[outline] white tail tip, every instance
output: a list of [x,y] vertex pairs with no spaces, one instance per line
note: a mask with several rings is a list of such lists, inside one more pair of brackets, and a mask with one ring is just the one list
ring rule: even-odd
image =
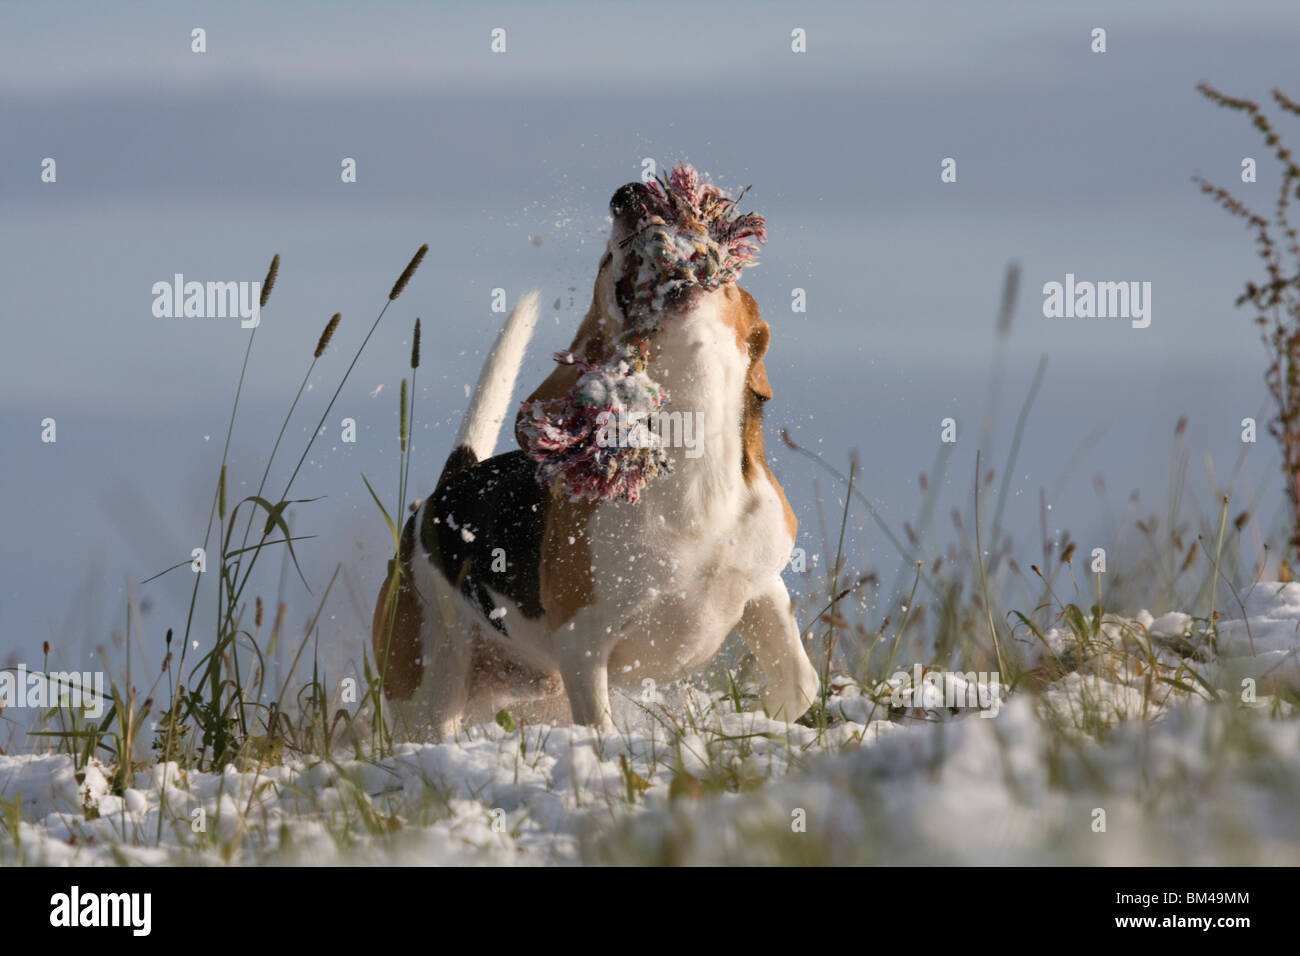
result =
[[510,401],[527,346],[540,313],[538,291],[530,291],[520,297],[514,306],[485,361],[469,405],[453,447],[468,446],[479,461],[492,457],[501,428],[509,411]]

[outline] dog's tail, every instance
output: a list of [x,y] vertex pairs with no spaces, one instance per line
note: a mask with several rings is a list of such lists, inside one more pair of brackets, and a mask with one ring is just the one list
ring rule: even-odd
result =
[[444,470],[444,474],[492,457],[500,431],[509,410],[509,404],[528,343],[539,316],[539,292],[533,291],[522,296],[511,311],[481,370],[477,383],[453,446],[453,451]]

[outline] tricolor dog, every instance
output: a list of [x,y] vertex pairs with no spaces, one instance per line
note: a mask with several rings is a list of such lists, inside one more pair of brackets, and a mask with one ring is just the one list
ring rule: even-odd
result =
[[[819,678],[804,649],[781,573],[795,541],[796,519],[765,459],[761,412],[772,394],[763,360],[771,335],[754,299],[735,282],[765,234],[761,217],[735,214],[735,202],[682,165],[660,182],[626,184],[611,198],[612,234],[599,265],[591,306],[557,368],[522,405],[514,429],[523,450],[492,456],[538,310],[536,293],[519,299],[490,354],[437,487],[404,525],[399,560],[379,593],[372,636],[387,695],[411,704],[432,733],[444,737],[505,707],[525,719],[563,721],[609,727],[611,685],[640,693],[647,677],[660,686],[692,674],[708,663],[734,628],[762,669],[764,709],[790,722],[803,714],[818,695]],[[659,414],[667,428],[609,428],[609,423]],[[690,421],[690,443],[674,440],[672,422]]]

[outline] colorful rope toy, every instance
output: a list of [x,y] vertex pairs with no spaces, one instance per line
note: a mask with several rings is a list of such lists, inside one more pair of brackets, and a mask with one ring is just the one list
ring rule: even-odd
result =
[[[638,263],[631,296],[625,307],[625,328],[605,362],[589,364],[566,350],[555,355],[557,363],[580,366],[584,371],[567,395],[549,401],[523,402],[525,451],[537,464],[537,479],[557,494],[566,494],[574,500],[636,502],[647,482],[672,470],[661,436],[651,427],[637,427],[626,433],[610,423],[650,423],[669,399],[664,389],[645,373],[649,339],[670,299],[696,287],[707,292],[736,281],[744,268],[754,265],[758,244],[766,241],[765,218],[752,213],[736,215],[735,209],[745,190],[734,199],[712,184],[702,184],[694,167],[680,163],[666,176],[650,182],[634,193],[631,232],[621,245]],[[634,436],[629,440],[609,441],[612,434]]]

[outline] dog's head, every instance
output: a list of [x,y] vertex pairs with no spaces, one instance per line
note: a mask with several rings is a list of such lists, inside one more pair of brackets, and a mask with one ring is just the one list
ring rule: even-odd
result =
[[[597,270],[591,314],[599,320],[601,348],[639,320],[638,310],[645,308],[645,288],[655,272],[663,268],[663,261],[648,261],[652,245],[640,240],[645,232],[666,220],[672,227],[674,217],[685,218],[708,239],[711,234],[722,242],[724,261],[712,263],[698,272],[714,271],[707,281],[700,281],[692,274],[689,281],[665,283],[663,293],[652,303],[656,324],[648,333],[652,338],[659,322],[668,322],[692,312],[711,315],[734,330],[736,346],[750,361],[745,385],[758,404],[773,397],[763,358],[770,343],[770,326],[761,318],[757,301],[732,278],[751,257],[752,244],[745,241],[751,236],[765,239],[763,220],[759,217],[723,218],[723,212],[715,212],[721,225],[700,224],[698,207],[686,212],[671,207],[675,197],[670,179],[665,203],[665,188],[654,188],[642,182],[630,182],[614,192],[609,205],[612,222],[611,234]],[[721,204],[716,197],[729,204],[724,195],[691,179],[684,188],[693,190],[697,198],[703,191],[705,203]],[[741,252],[726,263],[728,248]]]
[[[539,476],[548,483],[560,482],[573,494],[623,497],[634,502],[642,484],[672,468],[665,455],[629,446],[605,457],[622,459],[610,465],[602,455],[589,452],[594,418],[608,402],[622,414],[653,414],[665,387],[674,410],[691,411],[674,392],[683,381],[726,380],[738,388],[746,450],[741,461],[748,479],[751,461],[761,457],[761,410],[773,393],[763,361],[771,335],[754,299],[736,283],[766,235],[762,216],[736,213],[736,200],[712,185],[702,184],[693,167],[681,165],[659,181],[629,183],[617,189],[610,200],[611,234],[598,266],[591,306],[569,350],[556,355],[560,365],[525,402],[515,426],[520,443],[539,464]],[[657,365],[661,353],[675,356],[666,367]],[[727,354],[733,343],[738,354],[734,359]],[[640,380],[621,391],[635,374]]]

